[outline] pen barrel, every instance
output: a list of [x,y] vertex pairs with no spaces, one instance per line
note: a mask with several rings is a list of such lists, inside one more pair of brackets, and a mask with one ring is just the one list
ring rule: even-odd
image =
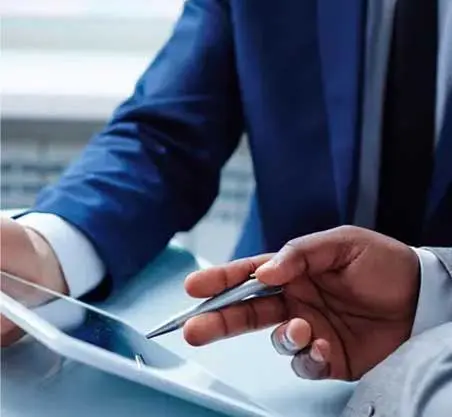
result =
[[282,287],[278,286],[269,286],[261,282],[256,279],[252,279],[234,288],[229,289],[210,299],[205,301],[192,310],[192,316],[214,311],[227,307],[252,298],[264,297],[274,295],[282,292]]
[[209,299],[181,314],[152,331],[145,336],[150,338],[171,332],[180,328],[191,318],[201,314],[220,310],[225,307],[239,303],[252,298],[271,296],[282,292],[283,288],[280,286],[268,286],[255,279],[250,279],[244,283],[240,284],[233,288],[229,288],[221,293]]

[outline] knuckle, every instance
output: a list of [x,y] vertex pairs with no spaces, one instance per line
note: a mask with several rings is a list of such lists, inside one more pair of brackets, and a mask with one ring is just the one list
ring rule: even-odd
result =
[[296,238],[288,241],[283,247],[280,252],[278,259],[280,263],[286,262],[297,256],[297,254],[300,250],[302,246],[302,238]]
[[253,258],[248,258],[244,261],[246,262],[246,266],[247,274],[249,275],[253,273],[257,268],[257,266]]
[[298,237],[299,238],[294,238],[289,240],[285,245],[289,250],[296,250],[302,241],[302,238]]
[[336,229],[339,233],[344,234],[353,234],[357,233],[360,229],[359,227],[352,225],[342,225],[336,228]]
[[335,229],[340,235],[346,238],[356,238],[368,236],[373,232],[368,229],[353,225],[341,225]]
[[285,268],[285,272],[290,275],[294,274],[298,274],[303,271],[306,265],[305,255],[303,249],[307,242],[305,238],[301,237],[288,241],[281,251],[278,257],[278,265]]
[[253,257],[247,257],[249,258],[244,258],[233,261],[229,264],[235,266],[239,266],[240,268],[244,273],[244,280],[246,277],[246,275],[250,275],[253,274],[258,267],[258,265]]

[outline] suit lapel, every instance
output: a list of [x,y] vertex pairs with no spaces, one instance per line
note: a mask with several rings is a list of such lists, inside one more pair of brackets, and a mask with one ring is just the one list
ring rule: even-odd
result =
[[350,221],[352,205],[356,188],[354,181],[356,177],[356,169],[360,120],[361,116],[362,76],[364,54],[363,49],[365,38],[366,0],[344,0],[340,1],[318,0],[318,31],[320,55],[324,88],[324,93],[334,170],[338,203],[342,222]]

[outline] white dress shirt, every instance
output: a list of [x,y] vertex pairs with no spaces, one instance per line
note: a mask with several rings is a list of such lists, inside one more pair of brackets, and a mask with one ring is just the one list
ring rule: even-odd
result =
[[[362,133],[363,137],[375,139],[363,141],[362,160],[360,171],[359,195],[354,224],[371,228],[375,217],[376,193],[378,181],[379,133],[383,85],[389,47],[391,28],[391,16],[395,0],[383,0],[379,2],[369,2],[367,45],[363,110],[364,117]],[[42,213],[31,213],[19,218],[18,222],[39,232],[51,245],[61,265],[71,296],[79,297],[97,286],[105,275],[105,267],[88,238],[72,225],[55,215]],[[432,252],[422,249],[414,249],[419,258],[421,266],[421,281],[420,292],[413,330],[413,335],[452,319],[452,305],[449,301],[452,297],[452,280],[444,267]],[[452,5],[444,0],[440,0],[440,34],[444,25],[443,17]],[[437,111],[441,113],[440,98]],[[439,45],[443,48],[448,46]]]
[[23,225],[35,230],[45,238],[54,251],[59,261],[68,286],[69,292],[72,297],[77,298],[85,294],[96,287],[101,281],[105,274],[105,267],[103,263],[96,252],[94,247],[85,235],[75,227],[61,218],[53,214],[41,213],[30,213],[20,217],[16,220]]
[[[51,245],[59,261],[72,297],[78,297],[88,292],[100,283],[105,273],[105,266],[98,256],[93,246],[85,236],[77,229],[56,215],[41,213],[30,213],[18,219],[18,222],[39,232]],[[420,261],[421,269],[421,282],[419,299],[412,334],[418,334],[428,329],[451,320],[452,316],[452,304],[450,300],[452,296],[452,279],[444,267],[432,252],[424,249],[414,249]]]

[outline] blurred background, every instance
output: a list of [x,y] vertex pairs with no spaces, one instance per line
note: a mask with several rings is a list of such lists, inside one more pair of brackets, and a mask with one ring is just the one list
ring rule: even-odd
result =
[[[69,162],[76,157],[89,139],[107,120],[116,106],[131,93],[135,82],[169,36],[175,21],[181,12],[183,0],[2,0],[0,4],[1,36],[1,208],[24,208],[32,205],[38,192],[43,186],[56,180]],[[247,211],[249,198],[254,186],[249,153],[244,140],[223,171],[220,195],[211,210],[194,230],[177,236],[189,249],[215,263],[223,262],[229,257]]]

